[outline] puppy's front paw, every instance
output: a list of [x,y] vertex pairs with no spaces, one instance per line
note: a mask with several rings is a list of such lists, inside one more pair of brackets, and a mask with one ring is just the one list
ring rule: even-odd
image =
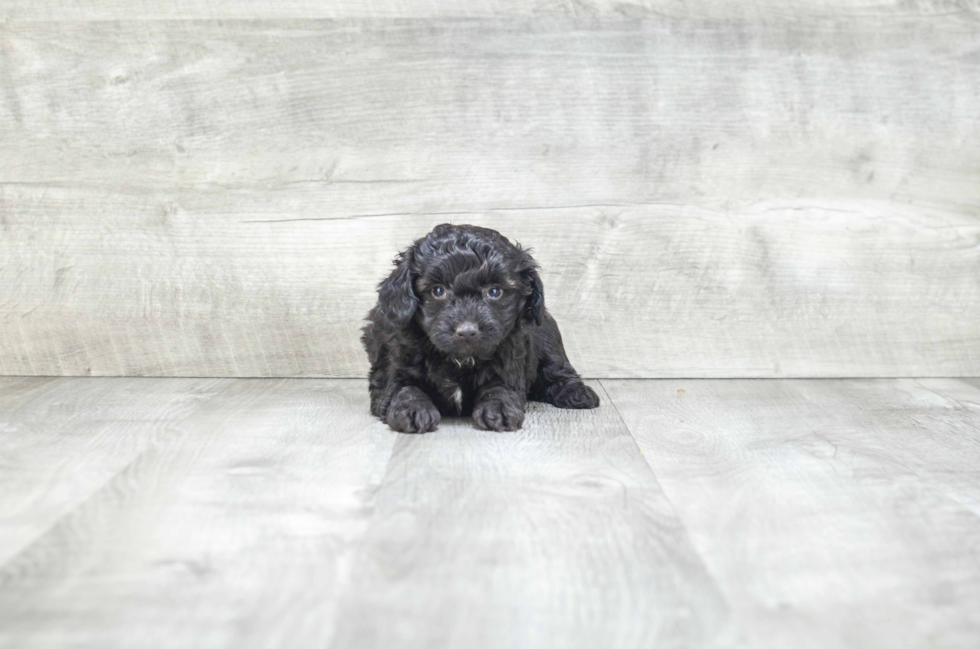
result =
[[473,419],[476,427],[483,430],[504,431],[513,431],[521,428],[524,420],[523,406],[515,400],[493,398],[478,403],[473,409]]
[[437,408],[431,404],[407,404],[398,408],[389,409],[386,422],[393,430],[406,433],[419,433],[435,431],[441,420],[441,416]]
[[598,407],[600,402],[598,395],[588,386],[580,382],[570,383],[559,391],[555,398],[553,405],[560,408],[573,409],[589,409]]
[[389,406],[385,421],[395,431],[407,433],[421,433],[434,431],[441,420],[441,415],[429,397],[416,388],[403,388]]

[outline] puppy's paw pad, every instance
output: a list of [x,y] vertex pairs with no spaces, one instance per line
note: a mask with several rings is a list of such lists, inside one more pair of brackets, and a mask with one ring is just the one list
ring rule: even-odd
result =
[[524,420],[524,411],[519,405],[497,400],[489,400],[476,405],[473,412],[473,419],[476,427],[483,430],[504,431],[514,431],[521,428]]
[[577,383],[571,383],[560,391],[555,398],[554,406],[569,409],[589,409],[598,407],[600,403],[600,399],[593,389],[583,383],[579,382]]
[[441,420],[441,416],[437,408],[431,404],[410,403],[390,409],[385,422],[395,431],[407,433],[421,433],[434,431],[437,427]]

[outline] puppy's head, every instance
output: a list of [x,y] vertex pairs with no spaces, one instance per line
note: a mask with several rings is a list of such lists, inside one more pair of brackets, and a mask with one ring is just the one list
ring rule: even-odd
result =
[[527,323],[541,324],[544,308],[543,289],[531,255],[494,230],[465,225],[442,224],[395,259],[396,270],[379,286],[379,305],[386,317],[398,326],[405,327],[416,321],[434,346],[445,355],[462,364],[477,359],[488,359],[511,332]]

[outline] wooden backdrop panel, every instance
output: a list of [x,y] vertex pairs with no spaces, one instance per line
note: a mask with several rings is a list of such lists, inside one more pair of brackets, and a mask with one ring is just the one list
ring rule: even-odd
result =
[[980,29],[974,21],[871,18],[764,24],[723,21],[574,21],[570,20],[376,21],[158,21],[110,23],[14,23],[2,29],[4,61],[0,142],[4,146],[0,182],[121,187],[132,189],[191,187],[203,190],[320,186],[332,200],[328,216],[655,201],[728,205],[776,197],[806,197],[938,203],[962,211],[980,204],[980,83]]
[[[366,373],[366,358],[358,342],[361,319],[375,300],[374,285],[389,270],[392,253],[444,220],[495,226],[534,248],[542,267],[548,305],[561,324],[570,357],[588,376],[786,376],[978,374],[980,338],[980,224],[970,217],[873,206],[843,210],[775,205],[739,212],[668,206],[509,210],[467,215],[388,216],[328,219],[284,213],[282,202],[295,199],[263,191],[241,197],[162,194],[123,195],[49,188],[43,196],[31,188],[6,188],[3,201],[22,206],[7,222],[6,240],[17,257],[34,257],[4,283],[11,288],[0,343],[4,374],[38,374],[354,376]],[[309,214],[329,208],[310,196]],[[50,252],[35,256],[38,241]]]
[[750,0],[735,3],[721,0],[425,0],[333,0],[326,2],[319,0],[73,0],[69,3],[57,0],[0,0],[0,21],[196,19],[345,18],[411,18],[523,16],[532,17],[581,17],[604,16],[623,18],[659,17],[740,19],[744,18],[835,17],[878,15],[965,17],[980,8],[977,0],[918,0],[914,2],[899,0]]
[[980,28],[969,11],[927,19],[871,11],[868,15],[731,20],[565,18],[452,20],[15,22],[0,27],[0,372],[8,374],[132,374],[198,376],[362,376],[367,369],[357,330],[393,254],[439,221],[474,222],[496,228],[539,251],[550,306],[562,325],[572,359],[588,377],[975,375],[980,364],[980,83]]

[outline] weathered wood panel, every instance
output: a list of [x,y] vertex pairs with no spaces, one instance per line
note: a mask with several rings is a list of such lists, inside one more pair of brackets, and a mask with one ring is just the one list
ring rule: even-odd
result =
[[95,379],[91,381],[43,378],[0,379],[0,565],[23,549],[103,486],[147,449],[169,436],[178,434],[181,422],[212,396],[223,383],[212,380],[157,380]]
[[744,381],[669,381],[602,381],[708,567],[732,607],[744,636],[755,647],[976,647],[980,640],[980,482],[980,391],[952,380]]
[[495,226],[533,248],[544,269],[546,301],[561,324],[570,358],[589,376],[723,376],[980,375],[980,223],[972,217],[877,205],[806,208],[775,203],[740,212],[665,206],[511,210],[486,213],[321,220],[317,215],[330,207],[311,196],[303,206],[273,192],[249,192],[240,196],[162,193],[125,195],[86,190],[3,188],[3,204],[19,206],[8,211],[1,254],[8,254],[2,281],[8,289],[0,323],[0,371],[8,374],[364,376],[368,365],[358,340],[361,319],[375,300],[374,285],[389,270],[392,253],[443,220]]
[[75,20],[316,18],[407,18],[527,16],[532,17],[582,17],[605,16],[625,18],[661,17],[690,18],[774,18],[826,16],[835,17],[878,15],[965,17],[980,10],[976,0],[922,0],[912,3],[895,0],[756,0],[735,3],[716,0],[633,0],[627,3],[616,0],[425,0],[333,0],[326,2],[319,0],[77,0],[67,3],[50,0],[0,0],[0,21],[40,20],[44,21]]
[[772,198],[865,199],[931,203],[964,210],[979,203],[980,140],[979,27],[970,19],[856,18],[805,22],[498,20],[442,21],[162,21],[103,23],[12,23],[2,28],[3,60],[0,141],[4,153],[0,182],[107,186],[118,188],[320,188],[331,205],[328,215],[668,201],[730,205]]
[[720,599],[615,409],[608,401],[596,411],[566,411],[533,403],[521,432],[504,434],[475,430],[468,419],[445,420],[436,434],[400,437],[384,480],[378,492],[374,516],[341,605],[334,647],[700,647],[725,646],[732,641],[726,603]]
[[476,431],[467,420],[447,419],[435,434],[397,436],[368,415],[365,381],[5,378],[0,383],[0,641],[2,647],[428,647],[874,647],[977,647],[980,630],[980,386],[976,380],[720,381],[603,381],[603,406],[594,411],[562,411],[535,403],[521,432],[506,434]]
[[[325,646],[330,640],[337,601],[346,584],[354,551],[371,518],[373,493],[383,476],[396,436],[369,414],[364,381],[229,381],[175,431],[160,440],[0,569],[0,647],[75,647],[302,647]],[[47,436],[32,444],[48,446],[48,471],[62,463],[81,465],[95,461],[83,451],[67,455],[56,439],[76,439],[68,424],[113,417],[116,409],[87,405],[70,419],[54,413]],[[141,390],[144,384],[162,385],[153,379],[118,379],[119,398]],[[167,383],[174,397],[199,398],[193,381]],[[106,380],[76,379],[70,384],[79,393],[107,384]],[[134,398],[131,407],[149,414],[160,406],[144,398]],[[0,421],[17,424],[25,414],[5,412]],[[14,440],[27,445],[27,430],[16,430]],[[57,488],[67,488],[73,480],[62,475]],[[47,399],[52,408],[64,402],[59,398]],[[16,468],[30,468],[14,457]]]
[[391,255],[434,223],[473,221],[498,228],[541,251],[550,302],[565,328],[573,360],[590,376],[680,376],[976,375],[980,364],[980,251],[977,247],[980,195],[980,29],[968,14],[925,18],[872,14],[798,21],[549,19],[9,23],[0,28],[0,286],[0,372],[8,374],[112,374],[278,376],[361,376],[366,366],[356,340],[359,320]]

